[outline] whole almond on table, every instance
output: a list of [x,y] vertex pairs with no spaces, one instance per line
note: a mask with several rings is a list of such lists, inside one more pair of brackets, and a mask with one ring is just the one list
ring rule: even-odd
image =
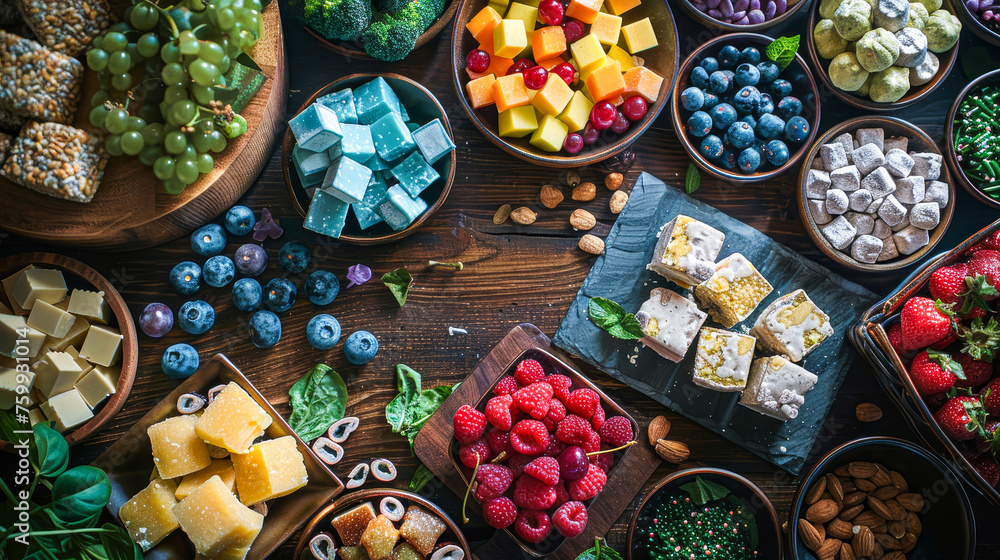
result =
[[506,222],[510,216],[512,212],[512,208],[510,204],[505,204],[498,208],[493,217],[493,223],[496,225],[500,225]]
[[609,173],[605,178],[605,184],[608,189],[612,191],[616,191],[623,183],[623,174],[619,173]]
[[572,213],[569,219],[570,224],[575,230],[586,231],[592,229],[596,224],[596,219],[594,215],[587,211],[582,209],[575,209]]
[[578,172],[574,171],[569,171],[566,176],[566,180],[567,184],[571,187],[575,187],[581,183],[581,178]]
[[650,421],[647,430],[648,438],[651,445],[655,447],[657,440],[666,438],[671,428],[671,421],[662,415],[656,417]]
[[511,211],[510,218],[517,223],[523,225],[531,225],[537,220],[537,213],[526,207],[520,207]]
[[542,205],[549,209],[555,209],[564,199],[564,195],[559,189],[552,185],[546,185],[542,186],[540,193],[540,200]]
[[596,197],[596,187],[594,183],[588,181],[580,184],[573,188],[571,195],[572,200],[583,202],[593,201]]
[[600,238],[591,234],[587,234],[582,236],[578,243],[578,247],[585,252],[595,255],[599,255],[604,252],[605,246],[604,241]]
[[609,205],[612,214],[618,214],[623,210],[629,199],[629,195],[623,191],[615,191],[610,198]]
[[856,406],[856,416],[859,421],[864,422],[874,422],[882,418],[883,413],[880,407],[873,403],[862,403]]
[[678,464],[682,463],[689,458],[690,454],[688,446],[680,441],[661,439],[656,442],[655,450],[658,455],[666,461],[671,463]]

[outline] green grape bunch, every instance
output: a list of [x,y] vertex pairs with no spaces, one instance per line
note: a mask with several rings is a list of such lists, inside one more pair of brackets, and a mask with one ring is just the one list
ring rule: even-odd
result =
[[100,89],[91,99],[90,123],[105,132],[105,146],[109,154],[135,156],[143,165],[150,166],[169,194],[177,194],[214,168],[213,154],[224,151],[229,140],[247,131],[246,119],[215,98],[218,89],[226,87],[226,76],[240,53],[248,52],[259,40],[263,32],[260,0],[182,0],[168,7],[159,6],[160,0],[133,0],[123,19],[94,40],[86,56],[87,66],[98,74]]

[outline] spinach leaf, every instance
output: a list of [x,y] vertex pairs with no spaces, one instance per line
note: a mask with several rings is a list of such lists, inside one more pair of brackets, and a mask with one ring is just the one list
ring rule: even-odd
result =
[[55,478],[62,474],[68,466],[69,454],[69,447],[64,437],[46,423],[38,423],[32,429],[34,434],[35,448],[35,454],[40,475],[49,478]]
[[289,402],[292,409],[289,424],[302,440],[307,442],[320,436],[335,422],[343,418],[346,410],[347,390],[343,379],[331,368],[324,364],[317,364],[289,389]]
[[695,481],[680,486],[681,490],[689,494],[694,502],[698,505],[703,505],[711,501],[720,500],[732,494],[729,489],[719,484],[696,477]]
[[595,546],[586,550],[577,556],[576,560],[622,560],[620,554],[616,551],[607,546],[607,544],[599,537],[595,539]]
[[404,364],[399,364],[396,366],[397,380],[397,388],[400,393],[405,395],[407,401],[413,402],[421,392],[422,388],[421,375],[410,367]]
[[420,492],[435,476],[433,472],[422,463],[418,465],[418,466],[408,485],[408,490],[415,493]]
[[67,529],[94,527],[111,495],[111,484],[107,475],[103,470],[91,466],[83,465],[67,470],[56,478],[52,488],[52,502],[48,511],[56,524]]
[[408,271],[404,268],[400,268],[382,275],[382,281],[389,289],[392,293],[400,307],[404,306],[406,302],[408,291],[412,283],[412,277]]
[[407,422],[408,404],[405,395],[399,393],[386,407],[386,418],[392,429],[393,433],[400,434]]
[[791,37],[783,36],[772,41],[765,49],[765,56],[775,62],[782,71],[794,60],[800,43],[800,36],[796,35]]
[[434,388],[422,391],[420,399],[410,407],[410,426],[419,430],[436,411],[446,399],[450,396],[454,389],[452,386],[440,386]]
[[396,369],[397,377],[397,388],[400,392],[386,407],[385,413],[386,419],[392,428],[393,432],[407,438],[412,449],[413,442],[420,429],[447,398],[458,385],[450,386],[441,386],[421,391],[421,377],[419,373],[404,364],[398,364]]
[[7,442],[16,442],[18,439],[15,431],[24,429],[15,419],[14,414],[14,410],[13,408],[9,410],[0,410],[0,439]]
[[686,173],[685,180],[685,192],[690,195],[699,189],[701,180],[700,173],[697,167],[694,163],[689,163]]

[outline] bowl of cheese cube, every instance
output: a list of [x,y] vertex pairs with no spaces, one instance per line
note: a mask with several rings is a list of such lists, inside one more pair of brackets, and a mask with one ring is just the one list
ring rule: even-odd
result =
[[349,243],[371,245],[391,242],[410,235],[444,203],[454,181],[457,157],[450,124],[445,110],[431,92],[413,80],[397,74],[354,74],[338,79],[316,92],[290,121],[282,145],[282,163],[285,179],[295,208],[305,218],[303,228]]
[[546,167],[571,168],[599,162],[624,151],[651,126],[667,101],[678,67],[678,43],[676,25],[668,3],[662,0],[570,0],[565,6],[559,1],[488,3],[484,0],[464,0],[456,14],[452,42],[453,79],[461,104],[476,127],[495,145],[520,159]]
[[9,415],[12,423],[24,430],[39,422],[52,422],[54,428],[64,434],[70,445],[83,441],[101,429],[122,407],[132,387],[137,367],[138,348],[134,324],[126,304],[112,284],[99,273],[80,261],[52,253],[25,253],[6,258],[0,268],[2,287],[0,294],[0,414]]

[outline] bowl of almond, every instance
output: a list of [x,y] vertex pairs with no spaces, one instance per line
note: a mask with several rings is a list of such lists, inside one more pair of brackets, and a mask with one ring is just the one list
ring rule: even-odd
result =
[[793,501],[788,530],[792,560],[839,559],[871,559],[894,560],[944,558],[955,560],[973,559],[975,552],[975,522],[970,501],[954,471],[946,464],[924,448],[900,439],[885,437],[871,437],[851,441],[836,448],[823,457],[803,480]]

